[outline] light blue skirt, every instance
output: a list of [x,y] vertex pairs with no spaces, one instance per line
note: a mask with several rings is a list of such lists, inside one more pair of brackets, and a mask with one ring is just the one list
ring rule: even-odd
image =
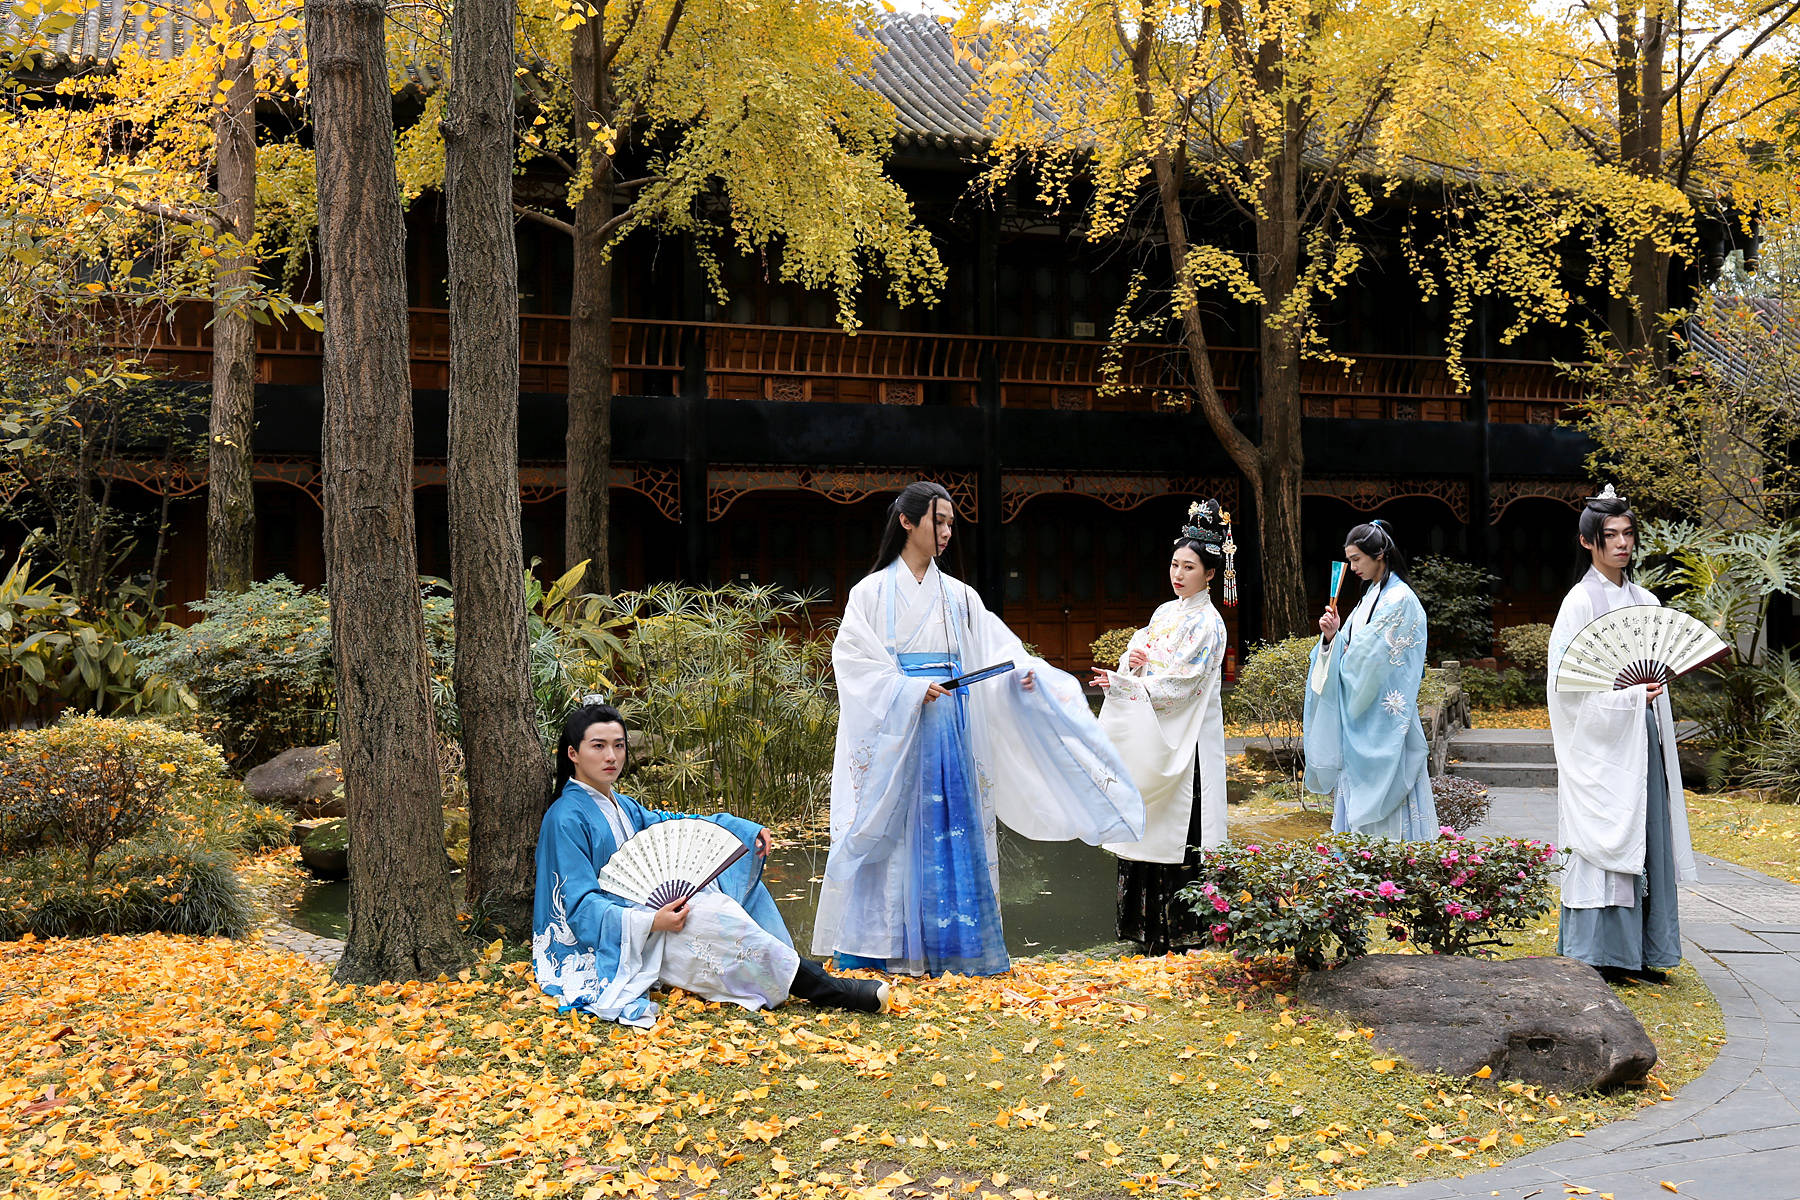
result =
[[[969,745],[966,692],[960,689],[923,706],[920,727],[918,801],[898,852],[911,855],[910,903],[901,914],[904,954],[899,962],[923,962],[927,974],[997,975],[1010,967],[988,856],[987,835]],[[911,677],[948,678],[960,668],[942,655],[899,654],[901,671]],[[890,960],[838,953],[833,956],[838,967],[886,970]]]

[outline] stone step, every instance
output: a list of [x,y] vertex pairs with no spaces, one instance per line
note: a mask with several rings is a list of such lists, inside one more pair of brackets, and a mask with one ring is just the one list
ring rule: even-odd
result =
[[1492,787],[1519,788],[1548,788],[1556,786],[1558,775],[1554,763],[1461,762],[1451,764],[1448,774],[1477,781]]
[[1449,758],[1467,763],[1516,763],[1553,764],[1555,760],[1554,745],[1549,741],[1503,741],[1470,738],[1465,735],[1460,735],[1450,740]]

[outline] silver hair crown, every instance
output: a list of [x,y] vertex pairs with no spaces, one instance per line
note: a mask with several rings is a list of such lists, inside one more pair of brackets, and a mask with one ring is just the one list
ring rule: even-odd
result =
[[1628,498],[1617,494],[1613,484],[1607,482],[1598,495],[1586,498],[1588,502],[1610,502],[1614,501],[1629,505]]

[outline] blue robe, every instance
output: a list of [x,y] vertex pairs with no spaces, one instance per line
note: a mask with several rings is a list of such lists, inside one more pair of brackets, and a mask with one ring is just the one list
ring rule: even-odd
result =
[[1426,657],[1426,616],[1414,592],[1400,578],[1389,578],[1378,594],[1372,586],[1328,648],[1322,642],[1314,647],[1304,706],[1305,787],[1316,793],[1335,795],[1333,830],[1408,840],[1430,840],[1440,834],[1429,777],[1428,749],[1416,705]]
[[[1035,840],[1136,841],[1144,835],[1144,805],[1126,767],[1093,715],[1078,681],[1025,652],[1019,640],[966,585],[941,573],[933,562],[918,581],[897,561],[853,587],[832,648],[840,711],[831,800],[831,846],[814,929],[814,953],[834,955],[840,967],[874,967],[892,972],[994,974],[1009,968],[998,896],[997,821]],[[927,703],[924,696],[932,681],[1010,660],[1016,669]],[[1032,690],[1022,686],[1027,671],[1036,677]]]
[[[652,911],[604,892],[596,875],[617,850],[617,837],[597,801],[572,778],[543,817],[536,853],[533,954],[534,975],[547,994],[558,998],[561,1011],[576,1009],[610,1020],[646,1028],[654,1022],[657,1006],[644,995],[657,980],[661,945],[646,950]],[[749,853],[718,878],[718,891],[738,904],[759,929],[791,951],[792,940],[770,894],[761,882],[762,860]],[[663,821],[693,816],[647,809],[626,795],[613,796],[634,832]],[[761,826],[726,813],[700,818],[718,824],[753,848]],[[780,982],[783,992],[793,970],[790,966]]]

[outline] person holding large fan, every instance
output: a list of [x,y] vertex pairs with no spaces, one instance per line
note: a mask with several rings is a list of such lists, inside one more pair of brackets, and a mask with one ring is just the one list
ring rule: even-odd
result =
[[[1660,653],[1643,654],[1638,643],[1658,640],[1660,627],[1688,624],[1671,611],[1672,621],[1657,620],[1661,602],[1630,579],[1637,525],[1626,499],[1609,486],[1586,502],[1579,518],[1578,538],[1588,564],[1584,575],[1563,601],[1549,641],[1547,697],[1558,769],[1559,843],[1569,851],[1562,869],[1558,952],[1585,961],[1614,983],[1631,976],[1661,982],[1682,957],[1678,910],[1678,881],[1696,879],[1666,680],[1671,671]],[[1692,665],[1686,658],[1716,653],[1701,637],[1695,652],[1676,655],[1675,672]],[[1593,626],[1626,609],[1614,633]],[[1599,663],[1611,657],[1631,658],[1629,664]]]
[[1406,560],[1387,523],[1378,519],[1352,528],[1344,541],[1348,568],[1363,581],[1363,594],[1347,619],[1340,620],[1336,607],[1328,607],[1319,620],[1320,639],[1313,649],[1303,708],[1304,784],[1310,791],[1334,796],[1333,831],[1408,840],[1436,839],[1439,829],[1428,769],[1428,749],[1416,705],[1426,657],[1427,619],[1419,599],[1405,581]]
[[892,504],[873,571],[852,589],[832,648],[840,711],[830,803],[831,845],[816,918],[813,952],[833,955],[838,967],[867,967],[905,974],[997,974],[1010,968],[998,902],[997,820],[1036,840],[1131,841],[1144,834],[1144,805],[1123,762],[1101,731],[1077,680],[1027,653],[1020,641],[968,586],[940,571],[936,561],[950,543],[956,514],[949,492],[934,482],[907,485]]
[[557,791],[543,819],[536,854],[533,954],[535,979],[566,1010],[577,1010],[625,1025],[649,1028],[659,1008],[645,993],[658,984],[754,1010],[781,1004],[791,995],[819,1004],[868,1012],[886,1011],[889,985],[873,980],[840,978],[799,955],[760,874],[770,843],[766,829],[728,813],[702,818],[644,808],[614,786],[627,761],[628,739],[623,717],[610,705],[587,702],[566,719],[557,750]]
[[1146,829],[1141,840],[1104,846],[1119,859],[1117,933],[1157,955],[1182,946],[1210,944],[1209,926],[1175,895],[1199,874],[1199,850],[1220,846],[1226,841],[1226,776],[1220,682],[1227,637],[1225,623],[1209,592],[1213,576],[1222,567],[1225,573],[1225,604],[1236,605],[1235,545],[1229,515],[1215,499],[1192,505],[1171,552],[1168,578],[1176,598],[1156,608],[1147,626],[1134,633],[1115,670],[1095,668],[1091,682],[1106,693],[1100,723],[1125,760],[1146,805]]

